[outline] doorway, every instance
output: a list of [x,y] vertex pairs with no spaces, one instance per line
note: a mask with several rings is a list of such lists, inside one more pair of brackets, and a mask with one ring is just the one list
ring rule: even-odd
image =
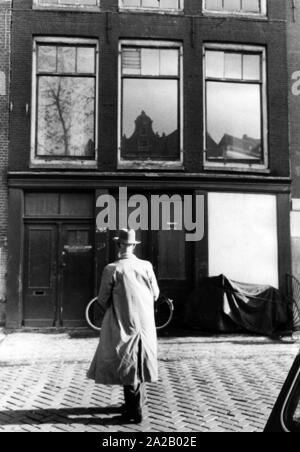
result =
[[33,327],[79,327],[85,325],[84,314],[86,305],[93,296],[94,292],[94,226],[92,222],[73,222],[58,221],[54,222],[37,223],[33,222],[25,225],[24,288],[23,325]]

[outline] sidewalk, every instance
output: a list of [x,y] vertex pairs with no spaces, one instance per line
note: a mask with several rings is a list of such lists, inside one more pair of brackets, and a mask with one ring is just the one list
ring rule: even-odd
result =
[[139,426],[120,425],[117,408],[123,401],[121,387],[97,386],[86,379],[86,372],[98,342],[96,337],[84,338],[77,334],[53,334],[15,333],[7,335],[0,345],[0,431],[66,432],[126,432],[130,431],[163,432],[245,432],[262,431],[290,367],[300,347],[299,337],[296,343],[275,342],[263,337],[244,336],[164,337],[159,339],[159,362],[160,378],[158,383],[146,385],[147,398],[144,423]]

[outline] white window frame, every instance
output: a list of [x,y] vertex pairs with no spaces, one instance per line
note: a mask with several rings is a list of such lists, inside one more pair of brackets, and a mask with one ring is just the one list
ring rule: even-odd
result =
[[[183,44],[178,42],[170,41],[165,41],[147,40],[143,41],[139,40],[121,40],[119,43],[119,75],[118,118],[118,169],[153,169],[158,170],[175,169],[182,170],[184,162],[184,139],[183,135],[184,129],[184,124],[183,103],[184,99],[183,90],[184,86],[183,75]],[[175,161],[157,160],[146,161],[136,160],[128,160],[122,159],[121,150],[122,152],[122,72],[122,47],[124,46],[141,47],[174,48],[179,50],[180,64],[179,73],[180,99],[179,97],[180,105],[179,117],[180,125],[179,129],[180,137],[180,159]]]
[[[53,168],[51,167],[64,168],[76,168],[80,167],[84,169],[89,168],[97,168],[98,156],[98,134],[99,100],[99,86],[99,41],[94,39],[89,39],[57,37],[35,37],[33,40],[32,88],[31,129],[31,161],[30,166],[34,167]],[[44,158],[44,156],[37,156],[36,153],[37,115],[37,79],[36,75],[37,71],[37,46],[44,43],[57,45],[62,44],[68,44],[81,45],[79,44],[94,45],[96,48],[96,83],[95,94],[96,98],[95,105],[95,157],[93,160],[89,160],[77,158],[73,160],[69,157],[66,161],[62,158],[56,159],[54,155],[53,158]]]
[[257,13],[253,12],[249,12],[239,11],[236,12],[225,10],[220,11],[208,9],[206,8],[206,4],[207,0],[202,0],[202,10],[204,14],[221,16],[219,15],[232,16],[241,16],[253,18],[254,17],[264,19],[268,18],[267,17],[267,0],[260,0],[261,2],[261,12]]
[[180,6],[178,9],[170,8],[166,9],[166,8],[163,9],[159,7],[155,8],[154,7],[152,8],[140,6],[135,6],[129,7],[131,6],[125,6],[123,0],[119,0],[119,10],[121,11],[142,12],[148,12],[162,14],[166,13],[166,12],[174,14],[182,14],[184,11],[184,0],[179,0],[180,2]]
[[[252,171],[257,172],[269,173],[269,160],[268,137],[268,117],[267,94],[267,72],[266,49],[265,47],[259,46],[239,45],[206,43],[203,48],[203,152],[203,162],[205,170],[228,170],[246,172]],[[244,163],[231,161],[229,162],[213,162],[206,159],[207,152],[206,143],[207,112],[206,91],[206,50],[226,51],[231,50],[235,51],[259,53],[261,54],[262,74],[262,105],[261,109],[262,119],[262,125],[263,163],[249,163],[249,161]]]
[[[76,4],[74,5],[70,4],[68,5],[57,3],[59,4],[54,5],[50,3],[48,4],[46,3],[40,4],[39,0],[33,0],[33,9],[49,10],[62,10],[83,11],[94,11],[98,12],[100,9],[100,1],[102,0],[97,0],[97,5],[93,6],[94,5],[84,5],[80,4],[80,0],[76,0]],[[62,1],[64,0],[60,0],[58,1]]]

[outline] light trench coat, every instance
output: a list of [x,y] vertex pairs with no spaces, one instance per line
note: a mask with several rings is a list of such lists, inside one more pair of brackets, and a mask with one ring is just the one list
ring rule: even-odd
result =
[[124,255],[117,261],[104,269],[98,301],[105,312],[102,325],[99,345],[87,375],[91,379],[100,384],[113,385],[134,385],[141,382],[153,382],[158,380],[157,348],[157,338],[154,314],[154,302],[159,296],[159,290],[152,263],[138,259],[135,255]]

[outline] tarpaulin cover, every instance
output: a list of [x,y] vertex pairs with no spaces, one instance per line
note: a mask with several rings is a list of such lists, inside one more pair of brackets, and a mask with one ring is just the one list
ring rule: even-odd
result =
[[205,331],[235,332],[243,330],[264,335],[273,335],[281,331],[287,330],[290,320],[290,307],[285,298],[280,291],[270,286],[254,285],[247,284],[231,281],[223,275],[211,278],[205,278],[198,289],[192,294],[186,305],[185,320],[186,327],[194,328]]

